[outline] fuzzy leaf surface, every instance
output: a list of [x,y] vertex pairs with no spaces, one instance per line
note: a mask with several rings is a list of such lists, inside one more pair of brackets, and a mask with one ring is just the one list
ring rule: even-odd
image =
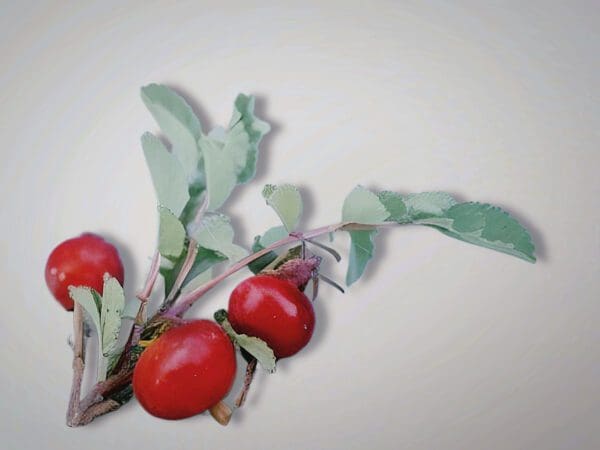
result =
[[407,208],[410,219],[415,220],[431,217],[442,217],[448,209],[457,203],[452,196],[444,192],[424,192],[422,193],[409,194],[404,197],[404,202]]
[[389,216],[385,221],[389,221],[401,223],[409,222],[408,211],[402,195],[389,191],[383,191],[378,193],[378,197],[381,203],[382,203],[389,214]]
[[342,220],[345,222],[351,222],[363,224],[379,224],[383,222],[388,218],[390,214],[378,197],[378,196],[361,186],[357,186],[345,199],[342,210]]
[[363,274],[370,259],[372,259],[374,252],[374,238],[378,231],[376,230],[371,230],[369,231],[350,231],[351,243],[348,268],[346,276],[346,284],[349,286],[358,280]]
[[180,162],[185,171],[187,180],[191,180],[195,177],[198,170],[200,158],[197,142],[201,135],[201,126],[199,121],[192,109],[182,97],[164,85],[151,84],[141,89],[142,100],[171,144],[173,153]]
[[161,255],[170,259],[175,259],[181,255],[185,247],[185,241],[186,233],[183,225],[173,213],[165,207],[159,206],[159,239],[158,248]]
[[300,193],[296,187],[290,184],[279,185],[279,186],[269,184],[264,187],[262,194],[268,205],[272,207],[278,215],[287,231],[292,232],[297,226],[302,215],[303,205]]
[[273,350],[262,340],[256,337],[252,337],[245,334],[240,334],[236,333],[227,318],[217,319],[217,320],[228,335],[237,345],[252,355],[264,369],[271,373],[275,372],[276,368],[276,359]]
[[[363,224],[379,224],[385,221],[390,215],[390,211],[388,211],[378,196],[361,186],[357,186],[345,199],[342,211],[342,220],[345,222],[351,222]],[[373,257],[374,249],[374,238],[378,230],[366,230],[364,231],[349,231],[351,242],[348,268],[346,276],[346,284],[350,285],[357,281],[364,272],[369,260]]]
[[206,184],[209,199],[208,206],[209,211],[213,211],[222,206],[237,184],[246,183],[255,176],[258,151],[258,146],[262,138],[270,129],[269,125],[254,115],[254,97],[239,94],[235,101],[233,114],[227,129],[218,127],[212,130],[207,136],[203,136],[199,139],[198,143],[205,160]]
[[536,258],[534,254],[535,248],[529,233],[519,222],[503,210],[492,205],[472,202],[455,204],[446,211],[444,217],[423,219],[414,222],[431,226],[449,236],[472,244],[484,247],[518,257],[529,262],[535,262]]
[[101,298],[97,292],[90,288],[81,286],[80,287],[68,286],[69,294],[72,300],[80,304],[83,308],[94,325],[98,336],[101,336],[102,330],[100,319]]
[[176,216],[180,215],[190,198],[188,190],[188,186],[185,172],[183,167],[177,158],[171,153],[167,149],[158,138],[150,133],[145,133],[142,137],[141,141],[146,161],[150,171],[152,180],[158,199],[158,203],[172,211]]
[[102,352],[104,356],[108,356],[115,348],[116,346],[121,326],[122,315],[125,305],[125,298],[123,289],[115,277],[105,276],[103,288],[102,303],[101,307],[100,322],[102,329],[101,335],[102,337]]
[[237,261],[247,255],[247,250],[240,246],[233,243],[234,235],[234,231],[229,218],[222,214],[214,213],[212,214],[205,214],[201,220],[189,227],[189,234],[202,247],[219,252],[233,262]]

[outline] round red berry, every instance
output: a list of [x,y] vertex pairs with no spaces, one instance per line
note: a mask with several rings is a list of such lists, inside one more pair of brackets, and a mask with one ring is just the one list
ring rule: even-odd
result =
[[182,325],[168,330],[146,349],[140,357],[135,367],[133,377],[133,387],[135,395],[144,409],[154,416],[165,419],[182,419],[198,414],[215,405],[229,392],[233,383],[236,370],[236,360],[234,346],[220,326],[210,320],[194,320]]
[[259,275],[243,280],[232,292],[229,300],[228,313],[229,320],[233,328],[238,332],[257,337],[265,341],[273,350],[276,357],[281,358],[291,356],[301,350],[309,341],[313,333],[315,322],[314,310],[310,301],[294,284],[289,281],[271,276]]
[[92,288],[102,294],[103,277],[106,272],[114,277],[123,285],[124,279],[124,269],[117,250],[113,245],[107,242],[100,236],[90,233],[85,233],[79,236],[65,241],[58,245],[51,253],[48,258],[45,270],[45,277],[48,288],[65,309],[72,310],[74,306],[73,300],[69,297],[68,286],[84,286]]

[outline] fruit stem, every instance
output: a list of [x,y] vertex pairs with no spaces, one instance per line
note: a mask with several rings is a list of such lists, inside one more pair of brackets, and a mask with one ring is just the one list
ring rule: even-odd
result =
[[228,425],[232,415],[232,410],[227,404],[221,401],[209,409],[211,416],[220,424],[224,426]]
[[242,407],[245,401],[249,391],[250,386],[252,382],[257,365],[257,361],[254,357],[248,363],[246,369],[243,386],[238,395],[236,399],[234,404],[236,408]]

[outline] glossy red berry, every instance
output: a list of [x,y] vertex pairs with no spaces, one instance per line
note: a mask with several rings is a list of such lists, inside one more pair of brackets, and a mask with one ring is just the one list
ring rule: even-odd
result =
[[233,383],[236,370],[236,358],[233,344],[220,326],[210,320],[194,320],[182,325],[168,330],[146,349],[140,357],[135,367],[133,377],[133,387],[135,395],[144,409],[154,416],[165,419],[180,419],[196,415],[217,404],[229,391]]
[[266,275],[258,275],[242,281],[232,292],[229,300],[228,313],[229,321],[236,332],[258,337],[266,342],[273,350],[276,357],[281,358],[290,356],[298,352],[309,342],[314,329],[315,317],[312,305],[308,298],[290,281]]
[[102,294],[103,277],[106,272],[115,277],[123,286],[124,278],[124,269],[117,250],[113,245],[107,242],[100,236],[90,233],[85,233],[77,237],[64,241],[53,250],[48,258],[45,270],[45,277],[48,287],[54,296],[66,310],[72,310],[74,304],[68,293],[68,286],[86,286],[92,288]]

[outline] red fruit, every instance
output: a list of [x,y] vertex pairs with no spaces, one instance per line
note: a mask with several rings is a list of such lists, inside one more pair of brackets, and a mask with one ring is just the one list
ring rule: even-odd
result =
[[74,305],[73,301],[69,296],[68,289],[69,285],[90,287],[102,294],[103,277],[106,272],[115,277],[123,286],[124,278],[124,271],[122,263],[116,248],[101,237],[91,233],[85,233],[77,237],[64,241],[53,250],[48,258],[45,270],[45,277],[47,285],[54,296],[66,310],[73,310]]
[[165,419],[180,419],[196,415],[217,404],[229,391],[233,383],[236,370],[236,361],[234,347],[229,338],[219,325],[208,320],[194,320],[182,325],[168,330],[143,352],[135,367],[133,377],[133,387],[135,395],[146,411],[157,417]]
[[314,312],[311,302],[292,282],[282,279],[264,275],[258,275],[242,281],[231,293],[228,310],[228,317],[232,326],[237,332],[257,337],[265,341],[273,350],[277,358],[287,357],[296,353],[308,343],[314,330],[315,318]]

